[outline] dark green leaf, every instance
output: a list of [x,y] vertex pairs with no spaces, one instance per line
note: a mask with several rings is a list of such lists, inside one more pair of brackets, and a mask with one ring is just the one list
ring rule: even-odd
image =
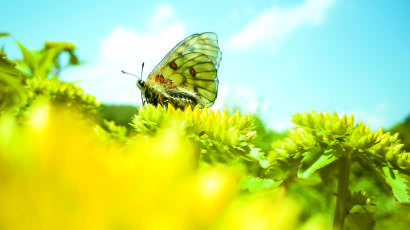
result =
[[7,59],[3,53],[0,53],[0,111],[2,111],[22,104],[26,100],[25,90],[20,80],[20,73],[15,67],[15,63]]

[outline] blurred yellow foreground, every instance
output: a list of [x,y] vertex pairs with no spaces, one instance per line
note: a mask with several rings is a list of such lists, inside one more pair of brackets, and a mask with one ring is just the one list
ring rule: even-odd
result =
[[114,229],[287,229],[294,229],[298,216],[298,209],[293,201],[279,197],[271,192],[262,192],[256,195],[251,195],[239,191],[238,183],[242,175],[237,170],[223,166],[198,167],[198,155],[200,150],[186,139],[171,130],[160,137],[134,137],[124,142],[113,139],[104,130],[81,114],[76,112],[41,104],[34,107],[24,119],[17,120],[12,116],[3,115],[0,119],[0,229],[71,229]]

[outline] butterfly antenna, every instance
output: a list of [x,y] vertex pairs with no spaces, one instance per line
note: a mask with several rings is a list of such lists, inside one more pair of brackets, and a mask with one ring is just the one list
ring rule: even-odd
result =
[[[142,80],[142,77],[144,66],[145,63],[143,61],[141,68],[141,76],[140,74],[141,79],[139,80]],[[145,103],[145,102],[143,98],[143,93],[144,92],[140,91],[141,95],[140,93],[141,97],[142,104],[144,107]]]
[[141,69],[141,75],[140,76],[142,81],[142,77],[144,66],[145,63],[143,61]]
[[124,74],[126,74],[139,78],[137,75],[127,72],[123,70],[120,71]]

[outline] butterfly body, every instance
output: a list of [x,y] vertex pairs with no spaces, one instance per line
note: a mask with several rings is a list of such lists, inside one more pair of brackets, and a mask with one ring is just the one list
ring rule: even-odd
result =
[[193,107],[198,104],[198,100],[197,95],[193,95],[182,91],[178,91],[177,89],[159,90],[154,87],[145,86],[141,87],[145,82],[142,84],[137,82],[137,84],[142,92],[145,99],[148,103],[155,105],[159,104],[162,105],[172,104],[176,108],[180,108],[182,109],[189,105]]
[[217,37],[215,33],[207,32],[208,33],[194,34],[188,37],[176,45],[163,59],[154,69],[149,75],[146,81],[139,80],[137,84],[146,102],[155,105],[159,104],[163,106],[167,106],[167,104],[172,104],[175,108],[179,108],[183,109],[187,106],[192,106],[199,105],[200,107],[211,106],[214,102],[217,96],[218,88],[218,83],[217,72],[222,55],[217,42]]

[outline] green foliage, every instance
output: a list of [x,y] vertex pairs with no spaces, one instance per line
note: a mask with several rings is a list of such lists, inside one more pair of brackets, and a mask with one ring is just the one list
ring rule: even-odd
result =
[[[18,114],[22,114],[38,97],[45,98],[53,103],[74,107],[87,112],[95,113],[95,109],[101,104],[92,96],[84,93],[83,89],[72,83],[63,82],[57,79],[57,74],[61,69],[61,65],[58,61],[58,58],[61,53],[66,52],[70,54],[70,65],[78,65],[78,59],[74,53],[75,46],[73,44],[64,42],[46,42],[44,48],[41,50],[28,51],[21,43],[17,42],[23,55],[23,60],[15,60],[14,62],[6,58],[5,53],[0,53],[0,69],[1,99],[0,107],[4,110],[12,110]],[[54,68],[54,74],[51,73]]]
[[[356,172],[368,172],[373,175],[376,185],[381,185],[388,188],[400,202],[408,203],[410,199],[409,187],[410,161],[410,153],[403,151],[403,145],[398,138],[398,134],[384,133],[382,129],[373,132],[361,122],[355,125],[353,116],[339,118],[335,112],[332,116],[327,112],[318,114],[314,111],[311,113],[293,114],[293,122],[296,126],[295,130],[291,131],[289,137],[274,143],[268,157],[271,164],[267,175],[283,181],[284,186],[293,183],[298,179],[310,180],[327,187],[329,192],[336,192],[337,200],[334,221],[335,227],[341,229],[346,215],[350,221],[363,221],[359,223],[349,223],[364,228],[366,224],[373,225],[374,221],[368,220],[371,213],[365,210],[361,212],[354,212],[352,208],[357,205],[365,207],[369,203],[363,202],[371,198],[365,195],[373,191],[362,191],[354,193],[349,187],[353,178],[355,183],[360,179],[350,175]],[[337,185],[337,191],[334,190]]]
[[241,182],[241,188],[244,190],[248,190],[251,192],[260,191],[260,190],[272,188],[277,187],[277,183],[275,183],[275,181],[270,179],[266,179],[254,177],[245,177]]
[[201,109],[196,106],[193,110],[189,107],[182,111],[178,109],[176,111],[171,105],[167,110],[160,106],[156,107],[149,105],[140,107],[137,115],[134,116],[132,124],[138,134],[143,135],[156,135],[162,133],[167,129],[173,129],[194,141],[200,146],[201,150],[200,158],[207,162],[229,162],[241,160],[250,161],[257,161],[250,153],[253,147],[252,142],[256,136],[250,114],[241,116],[239,111],[229,117],[227,110],[214,112],[210,109]]
[[271,148],[271,143],[277,140],[286,136],[288,132],[282,132],[280,133],[271,129],[267,127],[266,126],[263,121],[260,117],[256,115],[252,115],[253,120],[254,128],[257,134],[253,142],[255,146],[259,148],[264,152],[269,152]]
[[46,78],[42,79],[26,79],[26,86],[30,89],[29,93],[31,98],[35,98],[39,96],[44,96],[48,98],[51,102],[60,104],[64,104],[69,107],[73,106],[77,106],[82,110],[86,112],[93,111],[101,104],[94,97],[88,94],[85,94],[83,89],[79,87],[74,83],[70,83],[64,82],[54,79],[49,79]]
[[127,141],[127,131],[126,127],[118,125],[113,121],[105,120],[105,119],[98,120],[99,124],[99,125],[95,127],[95,131],[100,137],[104,137],[104,138],[106,142],[110,142],[111,140],[122,141]]
[[78,65],[79,61],[77,57],[74,53],[75,48],[74,44],[67,42],[45,42],[43,49],[39,50],[35,50],[29,51],[25,46],[18,42],[17,43],[23,55],[23,60],[17,60],[18,66],[21,71],[27,76],[31,78],[46,78],[50,76],[54,77],[58,77],[59,73],[63,67],[59,61],[59,56],[64,53],[67,53],[69,56],[69,61],[68,65]]
[[137,114],[138,111],[136,107],[131,105],[110,105],[102,104],[98,109],[98,113],[99,113],[101,117],[107,120],[113,121],[118,125],[120,125],[126,127],[128,131],[131,131],[132,127],[131,125],[132,117]]
[[114,137],[120,139],[124,139],[126,135],[126,127],[119,126],[98,116],[97,110],[101,103],[93,96],[87,94],[75,83],[64,82],[58,79],[58,73],[64,68],[59,61],[59,57],[64,53],[68,53],[70,58],[67,66],[79,64],[78,57],[74,54],[75,48],[73,44],[66,42],[46,42],[43,49],[30,51],[24,46],[18,42],[17,43],[23,55],[23,59],[12,61],[6,58],[5,54],[0,52],[0,115],[4,112],[10,111],[17,116],[24,116],[33,104],[38,100],[47,101],[54,105],[67,107],[75,109],[84,113],[90,118],[99,122],[102,133],[108,131],[110,137]]
[[22,77],[19,71],[15,69],[15,63],[11,61],[6,58],[6,54],[0,52],[0,107],[0,111],[3,111],[15,108],[25,103],[27,98],[24,87],[21,81]]
[[408,116],[404,122],[399,124],[392,128],[391,132],[395,133],[399,133],[399,137],[402,141],[404,145],[403,149],[408,152],[410,152],[410,116]]
[[407,175],[410,171],[410,160],[408,154],[402,150],[403,146],[398,138],[398,134],[393,135],[386,133],[381,129],[376,132],[371,132],[370,128],[361,123],[353,127],[353,116],[348,118],[344,115],[340,120],[335,112],[332,117],[329,113],[319,114],[312,112],[311,114],[307,113],[293,115],[293,122],[298,126],[296,130],[291,131],[290,137],[273,145],[274,150],[270,154],[270,158],[273,164],[286,165],[297,165],[297,174],[301,177],[308,177],[313,173],[346,154],[350,154],[353,159],[370,165],[374,168],[388,167],[393,170],[399,170]]

